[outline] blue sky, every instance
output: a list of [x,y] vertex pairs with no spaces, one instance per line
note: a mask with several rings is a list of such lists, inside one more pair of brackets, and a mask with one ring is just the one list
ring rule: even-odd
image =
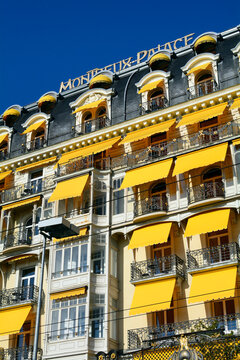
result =
[[240,2],[235,0],[227,2],[219,1],[189,1],[179,2],[131,0],[118,2],[101,0],[83,1],[71,0],[27,1],[5,0],[1,6],[0,39],[1,46],[0,65],[0,115],[9,105],[18,104],[24,106],[39,99],[45,92],[53,90],[58,92],[61,81],[65,81],[83,74],[88,70],[98,67],[102,67],[128,57],[136,55],[139,51],[152,48],[191,33],[195,33],[195,37],[206,31],[213,31],[220,32],[236,26],[240,24]]

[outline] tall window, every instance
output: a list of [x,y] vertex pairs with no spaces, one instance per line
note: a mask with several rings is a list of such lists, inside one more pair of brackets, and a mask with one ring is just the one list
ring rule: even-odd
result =
[[118,307],[118,303],[116,299],[111,298],[110,307],[110,338],[114,339],[112,340],[117,340],[118,338],[117,323],[118,325],[117,317],[118,311],[117,313]]
[[17,346],[17,351],[15,359],[18,360],[28,359],[29,357],[29,352],[28,354],[30,342],[31,325],[31,321],[28,321],[24,323],[20,330],[20,331],[17,335],[17,342],[16,340]]
[[149,95],[148,108],[149,111],[155,111],[164,108],[165,103],[165,99],[163,89],[161,88],[159,88],[153,92]]
[[40,128],[35,132],[33,132],[32,136],[31,149],[38,149],[42,148],[44,144],[45,134],[45,130],[44,128]]
[[91,318],[90,323],[91,321],[91,337],[96,338],[103,338],[104,320],[104,307],[102,306],[96,306],[92,308],[90,319]]
[[83,114],[83,118],[84,132],[86,133],[90,133],[92,130],[92,121],[93,117],[91,112],[89,111],[87,111],[87,112]]
[[61,300],[53,300],[52,303],[51,329],[51,340],[62,339],[67,339],[76,337],[85,336],[85,331],[86,301],[86,297],[76,297],[71,299]]
[[31,268],[23,269],[21,273],[21,287],[22,289],[21,300],[29,300],[33,299],[34,292],[35,274],[35,268],[33,267]]
[[212,263],[216,263],[230,260],[230,252],[229,245],[228,247],[229,241],[228,233],[225,229],[220,231],[213,232],[207,234],[209,246],[210,248],[210,262]]
[[52,273],[53,278],[56,278],[76,274],[80,273],[87,272],[88,268],[87,262],[87,258],[88,244],[81,244],[71,243],[73,244],[58,245],[55,255],[55,269],[53,275]]
[[155,185],[151,188],[150,199],[150,210],[153,211],[167,211],[168,207],[167,197],[166,188],[166,183],[164,182],[162,182]]
[[35,171],[30,174],[30,193],[34,194],[35,193],[41,192],[42,190],[43,172],[42,168],[41,170],[39,170]]
[[211,73],[206,73],[202,74],[201,72],[200,76],[197,77],[196,82],[196,92],[197,96],[200,96],[208,94],[213,92],[214,88],[213,78]]
[[8,152],[8,143],[7,141],[3,141],[0,145],[0,160],[5,160],[7,158]]
[[115,179],[113,182],[113,215],[115,215],[120,214],[124,212],[124,190],[119,190],[119,189],[121,186],[123,179],[124,178],[118,178],[120,179]]
[[49,198],[44,198],[43,213],[43,217],[44,219],[49,218],[53,215],[53,202],[48,202]]
[[217,301],[213,303],[213,308],[214,316],[220,317],[220,318],[217,322],[218,326],[229,331],[232,331],[237,329],[237,321],[234,315],[235,313],[235,306],[234,299],[231,299],[227,300]]
[[105,270],[105,247],[102,247],[97,250],[92,252],[92,270],[94,274],[104,274]]
[[171,302],[170,309],[166,310],[163,310],[155,313],[156,317],[156,325],[159,329],[159,336],[169,336],[174,335],[174,318],[173,299]]
[[224,187],[222,179],[222,173],[220,168],[212,168],[203,174],[204,192],[204,198],[207,199],[220,196],[224,196]]
[[110,260],[111,262],[110,273],[112,276],[117,278],[118,266],[118,253],[116,249],[112,248],[111,249],[111,260]]

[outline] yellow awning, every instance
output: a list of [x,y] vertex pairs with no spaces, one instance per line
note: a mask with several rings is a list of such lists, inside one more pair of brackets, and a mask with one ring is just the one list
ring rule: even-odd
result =
[[45,120],[40,120],[42,121],[39,121],[29,126],[22,134],[23,135],[37,130],[45,124]]
[[175,123],[176,119],[172,119],[174,120],[165,121],[161,123],[144,128],[127,134],[126,137],[118,144],[120,145],[133,142],[138,141],[147,137],[149,137],[157,133],[161,133],[169,130],[170,127]]
[[167,242],[170,232],[172,224],[172,222],[165,222],[167,223],[163,223],[155,224],[138,229],[133,232],[128,248],[129,249],[134,249],[136,248],[148,246],[156,244],[161,244]]
[[88,230],[87,226],[86,228],[84,228],[80,229],[79,235],[69,236],[71,237],[66,237],[59,239],[53,238],[53,242],[56,243],[66,241],[72,241],[80,239],[80,237],[81,237],[85,236]]
[[167,177],[170,171],[171,166],[173,161],[173,159],[168,159],[163,161],[155,163],[134,169],[126,172],[124,179],[120,188],[120,190],[129,187],[131,187],[145,183],[151,182],[153,181],[162,179]]
[[38,106],[41,107],[44,102],[51,102],[55,103],[57,101],[55,97],[50,95],[44,95],[46,96],[42,96],[38,101]]
[[173,176],[176,176],[178,174],[185,173],[185,172],[193,169],[198,168],[204,167],[215,163],[220,161],[224,161],[226,157],[228,145],[228,143],[225,143],[218,145],[207,148],[176,157],[177,158],[173,172]]
[[18,117],[20,116],[20,112],[18,110],[14,109],[10,109],[6,110],[3,114],[3,119],[6,120],[8,116],[13,116]]
[[81,295],[85,295],[86,293],[86,287],[81,287],[83,288],[80,288],[72,290],[64,291],[56,293],[50,295],[50,299],[53,300],[59,299],[58,300],[62,299],[76,296]]
[[234,98],[234,101],[230,107],[230,110],[237,108],[240,108],[240,98],[236,98],[235,100]]
[[235,139],[237,140],[233,140],[233,142],[232,142],[234,146],[239,145],[240,143],[240,139]]
[[87,110],[89,110],[97,108],[100,104],[104,104],[106,100],[102,99],[100,100],[98,100],[94,102],[86,104],[77,108],[74,112],[71,113],[74,114],[80,111]]
[[3,206],[2,205],[2,210],[7,210],[15,208],[22,206],[28,205],[38,201],[41,199],[41,196],[37,196],[35,197],[23,200],[16,202]]
[[131,315],[135,315],[143,313],[155,312],[157,311],[169,309],[171,302],[175,286],[176,280],[175,278],[167,279],[149,282],[144,283],[136,285],[132,302],[131,307],[129,314]]
[[0,135],[0,145],[6,140],[8,139],[8,133],[4,133],[6,134]]
[[230,209],[222,209],[218,210],[212,211],[202,213],[191,217],[188,220],[186,228],[184,235],[186,237],[192,236],[197,234],[201,234],[226,229],[228,228],[228,225],[230,213]]
[[48,202],[52,202],[57,200],[61,200],[81,196],[89,177],[89,174],[77,177],[64,181],[58,182],[51,196],[48,201]]
[[194,45],[194,49],[199,45],[203,43],[207,43],[207,42],[216,44],[214,43],[216,43],[216,39],[209,35],[205,35],[203,36],[202,36],[198,39],[196,41]]
[[138,94],[140,94],[144,92],[149,91],[158,87],[160,87],[164,85],[164,79],[162,79],[160,80],[154,81],[147,84],[142,87],[138,92]]
[[211,107],[194,112],[183,116],[179,123],[178,123],[176,127],[178,128],[178,127],[186,125],[190,125],[213,118],[214,117],[222,115],[224,111],[228,104],[229,103],[225,102]]
[[94,84],[99,83],[103,83],[112,84],[112,79],[109,77],[105,75],[101,74],[100,75],[96,75],[95,77],[90,80],[89,85],[90,89]]
[[233,297],[235,296],[237,275],[237,266],[233,266],[229,267],[221,268],[218,269],[206,271],[198,273],[194,273],[192,276],[192,282],[189,297],[188,304],[193,303],[200,302],[209,301],[227,298]]
[[20,307],[16,307],[9,309],[1,310],[0,313],[0,335],[7,335],[19,333],[19,332],[29,313],[31,309],[31,306],[26,306]]
[[0,181],[1,181],[11,174],[13,172],[11,171],[7,171],[0,174]]
[[211,62],[207,62],[207,63],[194,67],[188,71],[187,75],[188,75],[192,73],[197,73],[203,70],[209,70],[213,67],[212,66]]
[[26,171],[34,168],[40,167],[49,163],[54,162],[58,159],[57,158],[56,156],[52,157],[51,157],[47,159],[42,159],[44,160],[39,161],[23,166],[16,169],[16,172],[22,171]]
[[61,158],[58,163],[58,165],[64,164],[73,159],[78,158],[85,157],[90,155],[99,153],[108,149],[109,149],[121,139],[121,137],[118,137],[107,140],[91,145],[63,154]]
[[166,55],[168,54],[160,53],[156,53],[158,54],[153,55],[150,60],[149,63],[151,65],[156,61],[170,61],[170,56]]
[[34,254],[31,254],[27,255],[22,255],[8,259],[7,262],[9,263],[13,263],[13,262],[25,260],[29,258],[35,257],[38,255]]

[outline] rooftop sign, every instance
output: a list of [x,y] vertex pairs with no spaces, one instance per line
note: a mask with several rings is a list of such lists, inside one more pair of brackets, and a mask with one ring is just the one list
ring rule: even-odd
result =
[[131,57],[124,59],[112,64],[106,66],[102,68],[96,68],[87,72],[87,73],[78,77],[74,79],[70,79],[66,82],[61,82],[59,92],[69,90],[87,83],[98,73],[101,71],[106,70],[116,73],[128,68],[146,61],[151,56],[156,52],[162,50],[167,50],[171,52],[180,48],[188,45],[191,40],[193,39],[194,33],[192,33],[187,35],[170,42],[168,42],[163,45],[159,45],[155,48],[148,50],[143,50],[137,53],[135,58]]

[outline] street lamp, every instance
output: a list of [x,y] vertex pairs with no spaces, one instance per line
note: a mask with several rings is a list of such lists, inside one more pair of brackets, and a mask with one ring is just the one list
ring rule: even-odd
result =
[[70,236],[79,235],[79,228],[71,223],[63,217],[55,217],[45,220],[41,220],[38,224],[39,231],[42,236],[43,234],[43,247],[42,254],[41,269],[39,287],[38,301],[37,308],[35,329],[33,351],[33,360],[37,360],[37,354],[39,334],[40,317],[42,296],[43,279],[44,271],[45,254],[46,244],[46,239],[52,239],[53,237],[58,239]]

